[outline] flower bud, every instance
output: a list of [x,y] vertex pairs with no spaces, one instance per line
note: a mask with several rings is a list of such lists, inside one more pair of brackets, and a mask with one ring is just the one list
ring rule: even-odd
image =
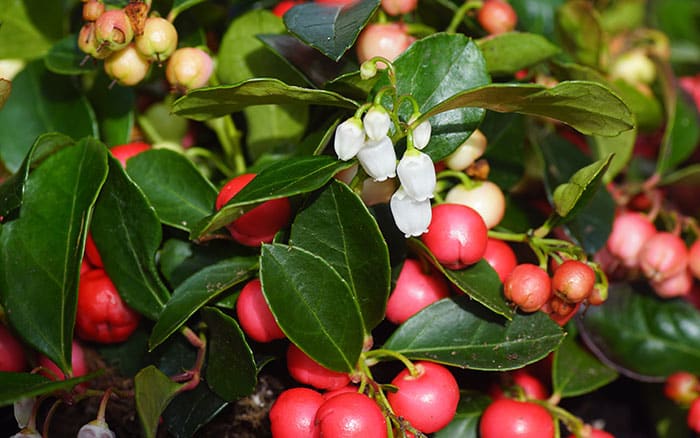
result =
[[390,199],[390,208],[395,222],[398,229],[404,233],[407,238],[413,236],[419,236],[428,231],[428,227],[432,218],[432,211],[431,204],[429,199],[418,201],[409,196],[401,186]]
[[365,141],[365,134],[361,120],[353,116],[337,126],[335,131],[334,146],[335,151],[339,159],[346,161],[354,158],[363,146]]
[[143,80],[148,72],[150,66],[150,62],[140,54],[133,44],[132,44],[114,53],[107,58],[104,63],[105,72],[113,79],[118,81],[121,85],[130,86],[136,85]]
[[396,176],[396,154],[390,138],[386,136],[378,140],[368,140],[358,153],[357,156],[365,172],[376,181],[383,181],[389,178]]
[[362,63],[360,67],[360,73],[361,79],[365,80],[373,78],[377,73],[377,67],[376,62],[369,60]]
[[406,152],[400,161],[397,167],[397,173],[402,186],[407,195],[419,201],[423,201],[432,198],[436,183],[436,175],[434,166],[432,161],[427,154],[415,150]]
[[[429,143],[431,135],[431,125],[429,121],[425,120],[413,129],[413,144],[416,149],[422,150]],[[413,123],[418,117],[418,115],[414,115],[409,121],[409,123]]]
[[98,43],[106,45],[109,49],[114,51],[119,50],[127,46],[133,40],[134,32],[130,21],[125,12],[121,8],[104,12],[95,22],[95,35]]
[[364,128],[368,137],[372,140],[380,140],[388,134],[391,123],[391,119],[387,110],[382,105],[373,105],[367,112],[363,118]]
[[18,425],[18,427],[23,428],[27,426],[31,417],[32,412],[34,408],[35,400],[34,398],[23,398],[14,403],[13,408],[14,415]]
[[144,29],[142,34],[136,37],[135,41],[136,47],[142,55],[153,61],[163,62],[170,57],[177,47],[178,39],[178,33],[172,23],[165,19],[160,17],[150,17],[146,19]]
[[89,423],[82,426],[78,432],[77,438],[115,438],[116,434],[110,430],[107,424],[104,420],[94,420]]
[[206,86],[213,72],[214,64],[212,58],[203,50],[196,48],[187,47],[176,50],[169,59],[166,69],[166,78],[171,85],[178,88],[190,89]]

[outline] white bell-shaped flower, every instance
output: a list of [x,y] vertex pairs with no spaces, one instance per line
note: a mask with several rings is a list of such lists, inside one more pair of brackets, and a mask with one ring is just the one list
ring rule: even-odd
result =
[[391,125],[391,119],[387,110],[382,105],[373,105],[366,113],[363,119],[364,128],[367,135],[371,140],[379,140],[387,136]]
[[353,117],[343,122],[336,127],[334,141],[334,149],[339,159],[346,161],[355,157],[364,144],[365,140],[365,134],[362,122],[359,118]]
[[35,402],[35,398],[30,397],[28,398],[23,398],[17,401],[13,405],[13,412],[19,428],[25,428],[29,423],[34,406]]
[[[418,125],[414,128],[412,133],[413,137],[413,144],[415,148],[421,150],[427,146],[430,140],[432,127],[429,120],[425,120]],[[413,123],[418,117],[417,115],[413,115],[409,121],[409,123]]]
[[109,428],[106,422],[98,420],[95,420],[82,426],[78,432],[77,438],[116,438],[116,434],[111,430]]
[[419,202],[406,193],[403,187],[399,187],[390,200],[390,208],[395,222],[398,229],[404,233],[407,238],[413,236],[419,236],[428,231],[428,227],[432,218],[432,208],[429,198]]
[[358,153],[357,156],[363,168],[368,175],[376,181],[383,181],[389,178],[396,176],[396,154],[390,138],[386,136],[378,140],[368,140]]
[[397,171],[399,179],[407,195],[419,201],[423,201],[432,198],[436,185],[436,175],[434,166],[430,157],[425,153],[415,150],[409,150],[404,154],[397,167]]

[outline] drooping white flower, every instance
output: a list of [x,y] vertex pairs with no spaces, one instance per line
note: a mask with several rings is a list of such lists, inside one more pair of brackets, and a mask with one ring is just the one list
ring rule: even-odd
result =
[[432,208],[429,198],[422,201],[417,201],[406,193],[403,187],[399,187],[390,200],[390,208],[397,228],[404,233],[407,238],[413,236],[419,236],[428,231],[428,227],[432,218]]
[[343,122],[336,127],[334,141],[334,149],[339,159],[346,161],[355,157],[364,144],[365,140],[365,133],[363,127],[362,121],[356,117],[352,117]]
[[42,438],[41,434],[40,434],[34,429],[28,428],[24,428],[26,429],[23,429],[19,432],[11,436],[10,438]]
[[[413,144],[416,149],[422,150],[428,144],[430,140],[432,127],[429,120],[425,120],[413,129]],[[409,123],[413,123],[418,117],[417,115],[413,115],[409,121]]]
[[116,434],[110,429],[105,421],[95,420],[82,426],[78,432],[77,438],[116,438]]
[[391,125],[391,119],[387,110],[382,105],[373,105],[366,113],[363,119],[364,128],[367,135],[371,140],[379,140],[387,136]]
[[35,402],[35,398],[31,397],[27,398],[23,398],[14,403],[13,408],[14,415],[17,422],[19,428],[25,428],[29,423],[34,406]]
[[376,181],[383,181],[389,178],[396,176],[396,154],[390,138],[386,136],[378,140],[368,140],[358,153],[357,156],[363,168],[368,175]]
[[407,195],[419,201],[423,201],[432,198],[436,185],[436,175],[434,166],[430,157],[425,153],[415,150],[409,150],[404,154],[397,167],[397,173],[400,181]]

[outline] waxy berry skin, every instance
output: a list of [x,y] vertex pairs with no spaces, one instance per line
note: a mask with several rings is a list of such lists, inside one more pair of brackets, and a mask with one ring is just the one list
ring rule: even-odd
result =
[[316,362],[301,350],[295,344],[290,344],[287,353],[287,367],[290,374],[294,379],[300,383],[309,385],[319,389],[332,390],[340,388],[349,384],[350,378],[348,374],[335,371],[326,368]]
[[486,249],[483,257],[496,272],[502,282],[517,265],[517,259],[515,253],[509,244],[501,240],[492,238],[488,238]]
[[693,276],[697,279],[700,279],[700,238],[690,245],[688,252],[688,267]]
[[688,264],[688,251],[683,240],[678,236],[669,232],[658,232],[646,241],[640,250],[638,257],[640,267],[648,279],[655,282],[662,281],[672,277],[686,269]]
[[480,438],[551,438],[555,436],[553,419],[547,410],[542,406],[529,402],[523,402],[505,398],[494,401],[489,405],[483,413],[480,422]]
[[151,149],[151,145],[147,143],[141,142],[131,142],[131,143],[120,145],[114,146],[110,148],[110,152],[122,165],[122,167],[126,167],[128,160],[133,157],[143,152]]
[[450,269],[457,270],[478,262],[483,256],[485,252],[488,238],[487,234],[488,230],[481,216],[472,208],[463,205],[446,203],[437,205],[432,208],[432,218],[427,232],[422,235],[421,239],[440,263]]
[[263,294],[260,279],[253,279],[244,286],[236,302],[236,311],[241,327],[247,335],[256,341],[261,342],[269,342],[276,339],[282,339],[286,337],[276,321]]
[[316,428],[314,438],[387,438],[387,430],[385,417],[376,402],[365,395],[360,393],[343,393],[329,399],[322,404],[317,411],[315,421]]
[[[407,34],[406,27],[404,23],[374,23],[366,26],[360,34],[356,43],[356,51],[359,62],[361,63],[377,56],[381,56],[392,62],[407,49],[415,40],[415,38]],[[379,68],[385,65],[382,63],[378,63]]]
[[202,87],[207,85],[214,69],[214,63],[211,57],[204,51],[198,48],[186,47],[176,50],[169,58],[166,68],[166,78],[173,87],[187,90]]
[[524,369],[518,369],[503,376],[503,380],[502,384],[496,384],[489,389],[489,394],[493,400],[507,398],[503,391],[516,386],[520,387],[527,398],[531,399],[546,400],[549,396],[548,391],[540,380]]
[[146,76],[150,68],[150,61],[137,50],[134,44],[131,44],[126,47],[115,51],[104,60],[104,70],[109,76],[120,84],[126,86],[134,86],[143,80]]
[[397,15],[401,15],[409,13],[416,9],[419,0],[381,0],[381,7],[387,14],[396,16]]
[[90,265],[97,268],[103,268],[104,266],[102,259],[95,243],[91,233],[88,233],[86,240],[85,247],[85,255]]
[[309,388],[293,388],[285,390],[281,393],[271,407],[269,415],[272,436],[275,438],[309,438],[313,437],[315,427],[314,420],[318,409],[325,401],[321,394]]
[[489,230],[499,224],[504,217],[506,206],[505,196],[499,186],[490,181],[483,181],[477,186],[472,188],[468,188],[461,184],[453,187],[447,194],[445,198],[445,202],[465,205],[472,208],[480,214]]
[[566,260],[554,270],[551,282],[554,293],[568,301],[573,303],[577,303],[582,301],[588,297],[592,291],[596,280],[596,275],[592,268],[580,261],[572,260]]
[[486,0],[483,5],[479,10],[477,14],[477,20],[484,30],[490,34],[498,34],[510,31],[514,29],[517,23],[517,14],[509,3],[503,0]]
[[[291,217],[291,206],[287,198],[279,198],[264,202],[247,212],[231,223],[227,227],[233,238],[241,244],[252,247],[259,246],[263,243],[270,243],[278,231],[287,225]],[[237,176],[223,186],[216,199],[216,209],[219,210],[246,185],[255,178],[255,174],[250,173]]]
[[[88,370],[87,362],[85,357],[85,353],[81,344],[77,341],[73,339],[72,344],[71,362],[72,372],[72,377],[79,377],[87,374]],[[40,355],[38,358],[38,364],[49,371],[42,371],[41,374],[52,380],[65,380],[65,376],[58,366],[44,355]]]
[[687,417],[687,423],[689,428],[696,433],[700,433],[700,396],[691,402]]
[[633,268],[638,266],[638,256],[642,247],[651,237],[658,232],[646,215],[638,212],[623,212],[616,216],[613,221],[612,229],[607,241],[606,245],[611,254],[622,261],[625,266],[629,268]]
[[24,371],[27,367],[27,362],[23,347],[21,343],[7,327],[0,323],[0,371],[7,372],[19,372]]
[[506,279],[504,283],[504,294],[506,298],[516,304],[519,308],[525,312],[533,312],[539,310],[544,304],[548,302],[551,296],[551,281],[546,271],[535,264],[524,263],[516,266]]
[[671,400],[681,405],[688,405],[694,400],[700,396],[700,381],[696,375],[685,371],[680,371],[672,374],[667,377],[664,387],[664,395]]
[[418,376],[412,377],[408,369],[404,369],[390,383],[399,389],[395,392],[388,392],[387,398],[396,415],[404,418],[414,427],[424,433],[433,433],[445,427],[454,417],[460,397],[459,387],[452,373],[445,367],[437,363],[422,361],[414,364],[418,372]]
[[174,52],[177,47],[178,39],[177,31],[171,22],[161,17],[148,17],[145,22],[143,33],[135,38],[135,45],[138,50],[143,56],[152,61],[161,62],[166,60]]
[[419,261],[412,259],[406,259],[400,273],[395,287],[387,303],[386,314],[387,319],[395,324],[401,324],[419,311],[438,300],[449,296],[449,289],[445,280],[436,273],[424,273]]

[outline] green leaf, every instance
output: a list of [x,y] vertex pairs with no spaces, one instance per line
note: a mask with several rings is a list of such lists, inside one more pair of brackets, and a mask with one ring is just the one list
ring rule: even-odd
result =
[[[135,103],[136,97],[133,87],[128,87],[117,84],[112,84],[112,80],[103,71],[96,76],[95,81],[88,94],[96,115],[101,139],[108,147],[125,144],[130,141],[135,117]],[[146,113],[152,109],[153,104]]]
[[566,183],[560,184],[554,189],[552,197],[555,210],[560,217],[565,221],[573,217],[579,211],[587,205],[591,198],[599,187],[606,170],[610,163],[613,155],[608,155],[605,159],[599,160],[580,169],[573,174]]
[[192,162],[183,155],[172,150],[164,149],[152,149],[139,154],[130,159],[126,170],[129,176],[141,189],[154,209],[161,222],[167,225],[189,232],[195,224],[211,213],[214,206],[218,191],[199,171]]
[[284,22],[290,32],[301,40],[337,62],[353,44],[357,37],[379,6],[379,0],[360,0],[343,6],[314,3],[306,3],[297,5],[284,15]]
[[550,39],[554,39],[555,13],[560,5],[566,2],[564,0],[511,0],[510,2],[516,12],[518,19],[518,28],[532,33],[541,34]]
[[51,380],[39,374],[21,373],[8,372],[0,371],[0,406],[10,405],[24,398],[28,398],[58,392],[62,390],[69,390],[80,383],[94,379],[97,375],[93,373],[79,377],[56,381]]
[[0,59],[21,59],[25,60],[34,59],[44,55],[49,49],[53,40],[60,38],[64,23],[63,2],[47,2],[39,0],[27,0],[23,1],[4,1],[0,10],[0,21],[2,28],[0,35]]
[[371,91],[374,87],[379,78],[379,75],[369,79],[363,79],[361,76],[359,71],[354,71],[339,76],[330,81],[325,83],[324,89],[338,93],[349,98],[355,99],[357,101],[366,101]]
[[424,244],[419,239],[410,239],[406,242],[413,250],[428,258],[428,260],[444,274],[447,280],[453,284],[463,292],[492,311],[503,316],[509,320],[513,318],[513,310],[508,305],[502,293],[502,285],[498,276],[491,266],[483,259],[476,263],[462,270],[454,270],[448,269],[441,265]]
[[307,104],[333,106],[350,109],[357,109],[358,103],[333,92],[288,85],[276,79],[254,78],[237,84],[197,89],[178,99],[173,104],[173,112],[178,115],[200,121],[219,117],[240,111],[249,106],[272,104]]
[[205,425],[209,424],[216,415],[220,413],[230,403],[217,396],[206,384],[200,384],[195,388],[180,394],[172,400],[164,412],[163,417],[165,424],[167,424],[168,430],[175,438],[192,438],[198,430]]
[[601,56],[607,42],[596,10],[593,4],[583,0],[574,0],[566,2],[557,9],[556,16],[557,34],[567,52],[581,63],[593,67],[598,67]]
[[0,291],[6,316],[25,341],[54,362],[64,371],[70,370],[71,346],[77,301],[78,280],[90,213],[107,173],[106,151],[100,143],[90,139],[86,139],[49,157],[29,176],[24,187],[24,196],[19,218],[0,227]]
[[65,75],[78,75],[95,70],[96,66],[95,60],[91,58],[79,49],[78,44],[78,34],[72,34],[60,40],[51,47],[44,60],[47,69],[52,72]]
[[687,159],[695,150],[700,140],[700,128],[698,112],[693,102],[678,96],[675,102],[674,108],[667,109],[669,122],[667,124],[657,165],[657,172],[663,175],[673,170]]
[[614,154],[610,162],[607,170],[603,176],[602,183],[606,184],[612,181],[619,173],[625,169],[631,159],[637,135],[637,130],[633,129],[621,133],[616,136],[612,137],[592,136],[590,139],[595,155],[599,160]]
[[[490,165],[489,180],[497,184],[506,193],[522,180],[525,170],[525,163],[523,158],[525,154],[525,116],[514,113],[500,113],[487,111],[486,116],[479,128],[484,134],[488,140],[488,146],[484,155]],[[506,214],[510,213],[507,207]]]
[[257,369],[252,350],[246,342],[245,337],[238,324],[234,319],[215,308],[208,307],[203,309],[202,314],[203,319],[207,326],[209,335],[208,340],[208,359],[205,376],[207,383],[213,391],[226,400],[233,401],[250,394],[254,391],[257,381]]
[[138,373],[134,379],[135,393],[135,399],[137,412],[147,438],[155,438],[161,415],[170,402],[178,393],[183,385],[174,382],[154,366],[152,365],[145,368]]
[[[439,109],[448,101],[467,90],[483,86],[490,82],[486,67],[486,63],[477,45],[465,36],[460,34],[436,34],[417,41],[395,60],[397,95],[409,94],[416,100],[423,115],[422,120],[429,118],[432,127],[431,143],[423,150],[435,161],[445,157],[460,145],[482,121],[485,111],[475,105],[458,105],[451,108]],[[375,91],[389,84],[387,77],[384,74],[375,87]],[[410,105],[405,105],[402,114],[406,121],[411,117]]]
[[569,333],[562,343],[560,347],[554,354],[552,373],[553,392],[558,394],[562,397],[573,397],[589,393],[612,382],[618,377],[618,373],[613,369],[603,364],[588,351],[580,346],[574,333]]
[[257,268],[257,258],[251,257],[237,257],[219,262],[204,268],[191,276],[176,288],[171,299],[167,302],[152,331],[149,343],[151,350],[159,345],[182,326],[191,316],[210,301],[226,290],[250,277]]
[[488,72],[493,75],[499,75],[512,74],[520,70],[542,62],[559,53],[560,49],[542,36],[537,34],[520,32],[509,32],[487,37],[477,41],[485,60]]
[[197,238],[224,226],[228,224],[256,205],[268,200],[292,196],[313,191],[325,185],[336,173],[353,165],[353,162],[345,162],[337,160],[329,156],[306,156],[304,157],[294,157],[277,162],[264,169],[226,204],[216,213],[206,218],[194,227],[191,236]]
[[171,10],[168,15],[169,21],[173,22],[175,18],[181,13],[188,9],[193,7],[205,1],[203,0],[174,0]]
[[322,258],[337,271],[348,284],[352,293],[359,304],[366,334],[384,319],[386,303],[390,289],[390,267],[388,249],[376,221],[359,197],[343,183],[332,182],[311,205],[298,214],[293,224],[290,239],[290,245],[302,248]]
[[559,326],[541,311],[526,315],[516,313],[511,321],[505,321],[465,296],[459,296],[440,300],[425,308],[402,324],[385,343],[384,348],[403,354],[411,359],[424,359],[464,368],[491,371],[517,369],[541,359],[558,347],[564,336]]
[[462,390],[460,393],[460,398],[456,413],[452,421],[446,426],[434,434],[434,438],[478,438],[478,427],[480,418],[483,412],[491,402],[491,398],[481,393],[474,391]]
[[325,260],[303,249],[279,244],[265,244],[262,246],[260,276],[264,295],[279,325],[288,338],[310,357],[327,368],[341,372],[349,372],[354,369],[363,345],[363,326],[358,304],[347,284]]
[[609,297],[604,305],[590,307],[580,325],[581,334],[583,339],[599,358],[625,375],[646,380],[662,380],[673,372],[684,370],[694,374],[700,374],[700,339],[697,335],[700,331],[700,312],[689,303],[683,300],[664,300],[654,296],[652,292],[643,289],[640,284],[635,284],[636,291],[631,284],[617,284],[610,288]]
[[551,88],[533,84],[493,84],[459,93],[437,105],[422,115],[421,120],[452,109],[464,107],[480,107],[499,112],[515,112],[529,115],[542,116],[559,120],[571,126],[583,134],[592,135],[613,136],[634,127],[633,115],[623,101],[606,87],[595,82],[579,81],[564,81]]
[[4,106],[11,92],[12,87],[12,83],[8,80],[0,77],[0,110]]
[[81,138],[87,136],[98,137],[97,126],[94,115],[86,99],[76,88],[70,77],[54,74],[47,71],[42,61],[36,61],[31,63],[15,77],[12,83],[12,92],[0,114],[0,157],[11,172],[15,172],[19,167],[29,148],[39,135],[52,131],[61,132],[73,138]]
[[138,312],[153,320],[157,319],[170,294],[163,284],[155,265],[155,254],[161,243],[162,232],[160,223],[148,201],[136,185],[128,178],[119,161],[110,155],[108,160],[109,166],[109,175],[97,201],[90,230],[103,261],[106,271],[126,303]]
[[617,79],[612,84],[613,89],[623,100],[630,109],[634,115],[637,128],[643,132],[652,132],[658,130],[664,121],[664,116],[662,106],[656,96],[646,94],[634,86],[623,79]]

